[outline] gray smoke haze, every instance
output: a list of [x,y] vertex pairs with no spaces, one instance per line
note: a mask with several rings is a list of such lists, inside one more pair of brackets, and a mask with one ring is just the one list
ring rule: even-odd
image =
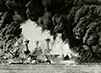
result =
[[[0,35],[2,40],[6,40],[2,37],[5,37],[7,33],[5,32],[10,30],[7,29],[10,29],[16,32],[17,30],[17,33],[19,29],[19,34],[18,32],[15,36],[15,33],[9,32],[8,36],[9,35],[11,35],[11,34],[18,38],[19,38],[20,32],[21,34],[20,24],[28,19],[33,20],[31,21],[38,23],[36,24],[43,28],[42,29],[43,31],[45,30],[49,30],[51,35],[52,35],[55,37],[57,33],[61,33],[63,41],[67,40],[68,38],[70,46],[70,47],[75,51],[80,53],[78,54],[82,56],[78,59],[82,62],[95,62],[99,60],[100,60],[101,56],[101,18],[101,0],[0,0],[0,27]],[[13,24],[16,25],[13,29],[7,27]],[[16,26],[18,26],[17,28],[16,30]],[[14,39],[13,37],[12,39]]]

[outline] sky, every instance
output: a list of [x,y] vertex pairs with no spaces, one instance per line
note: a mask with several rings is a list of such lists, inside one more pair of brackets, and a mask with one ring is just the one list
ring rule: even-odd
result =
[[46,49],[47,48],[47,44],[45,40],[45,39],[50,38],[51,39],[50,44],[50,48],[52,49],[51,53],[56,54],[65,54],[65,56],[68,52],[71,53],[71,49],[70,51],[69,46],[70,45],[66,44],[63,43],[61,37],[60,39],[61,34],[59,34],[59,35],[56,39],[55,43],[52,45],[53,41],[52,37],[49,33],[49,31],[46,31],[42,33],[41,28],[42,27],[37,26],[37,24],[36,23],[31,21],[32,20],[27,20],[27,21],[21,24],[22,32],[23,36],[24,34],[25,39],[26,39],[30,40],[29,45],[30,52],[31,51],[33,51],[36,46],[35,42],[38,41],[40,42],[39,45],[42,49]]

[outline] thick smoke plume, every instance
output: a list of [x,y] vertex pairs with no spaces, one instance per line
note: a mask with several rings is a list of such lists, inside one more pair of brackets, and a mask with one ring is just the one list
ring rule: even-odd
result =
[[63,41],[69,40],[70,48],[77,52],[78,52],[81,57],[78,59],[82,62],[96,62],[100,61],[101,55],[101,20],[101,0],[0,0],[0,38],[2,41],[5,40],[5,42],[12,40],[10,39],[14,40],[16,36],[16,40],[18,39],[21,32],[20,25],[20,24],[28,19],[29,19],[35,22],[41,27],[42,27],[43,32],[45,30],[49,30],[51,35],[53,35],[55,38],[57,33],[61,33],[62,34],[61,38],[62,36]]

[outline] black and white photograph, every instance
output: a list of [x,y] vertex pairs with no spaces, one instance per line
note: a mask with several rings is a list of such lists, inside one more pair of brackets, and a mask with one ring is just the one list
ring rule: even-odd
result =
[[101,73],[101,0],[0,0],[0,73]]

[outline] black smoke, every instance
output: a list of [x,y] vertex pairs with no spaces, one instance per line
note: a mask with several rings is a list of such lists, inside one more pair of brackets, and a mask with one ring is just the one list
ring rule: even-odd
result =
[[[0,0],[0,38],[3,40],[8,39],[8,42],[10,39],[13,39],[16,37],[18,38],[21,33],[20,24],[28,19],[29,19],[35,22],[41,27],[42,27],[43,32],[45,30],[50,30],[50,34],[54,36],[56,36],[57,33],[61,33],[63,41],[67,40],[68,38],[70,46],[74,51],[79,52],[79,55],[82,56],[78,59],[82,62],[96,62],[100,61],[101,55],[101,20],[101,1],[99,0]],[[11,37],[9,36],[7,35],[11,35]]]

